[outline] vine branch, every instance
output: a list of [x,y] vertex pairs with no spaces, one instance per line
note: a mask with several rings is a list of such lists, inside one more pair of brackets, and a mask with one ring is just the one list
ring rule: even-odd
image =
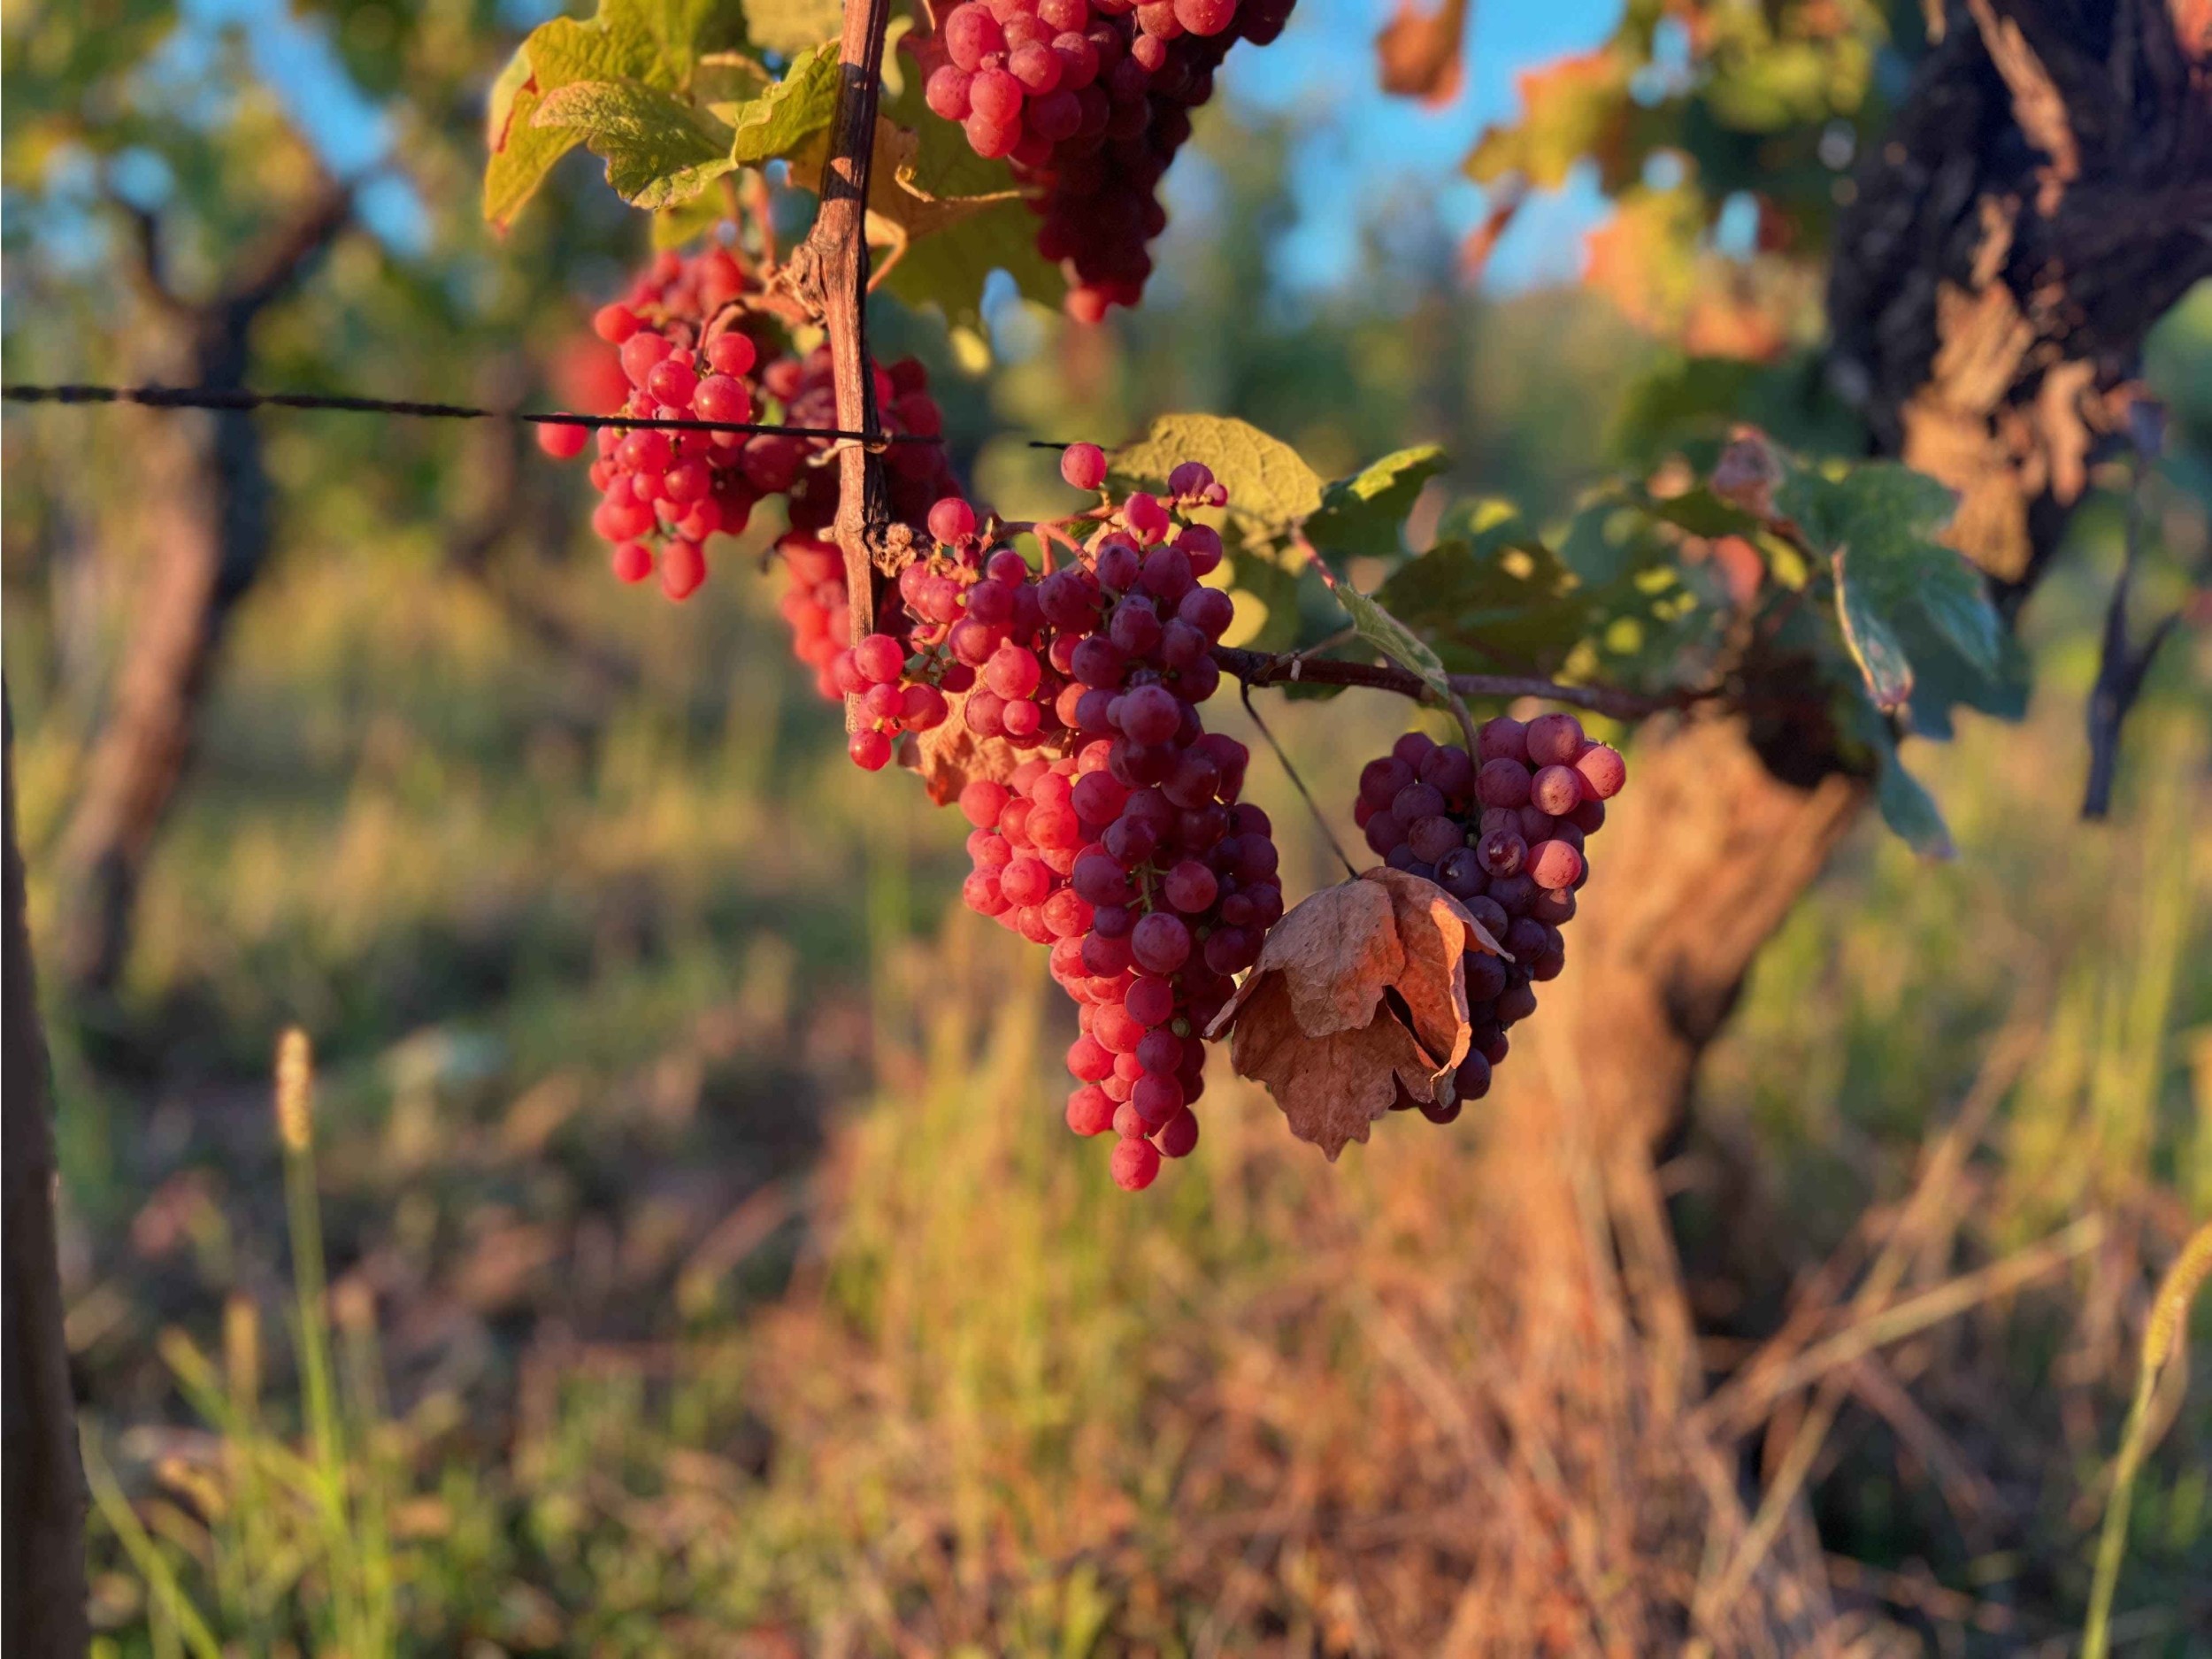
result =
[[[1389,664],[1312,658],[1294,653],[1274,654],[1217,646],[1211,654],[1219,669],[1253,688],[1297,682],[1389,690],[1419,702],[1436,702],[1429,685],[1409,671]],[[1720,687],[1693,689],[1655,696],[1609,687],[1565,685],[1534,677],[1457,673],[1448,677],[1452,691],[1460,697],[1533,697],[1581,708],[1628,721],[1721,698],[1727,694]]]
[[[865,308],[871,271],[865,219],[890,0],[868,0],[845,6],[840,52],[840,86],[817,223],[795,258],[798,290],[821,314],[830,346],[838,425],[865,435],[840,454],[840,499],[833,532],[843,553],[850,615],[850,637],[856,643],[874,629],[875,554],[889,519],[872,367],[866,348]],[[848,699],[849,721],[856,717],[856,703]]]

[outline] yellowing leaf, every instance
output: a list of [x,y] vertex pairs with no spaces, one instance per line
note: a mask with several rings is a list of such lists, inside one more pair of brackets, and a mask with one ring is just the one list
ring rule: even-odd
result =
[[539,126],[535,119],[546,95],[581,81],[635,81],[669,93],[686,89],[701,58],[739,44],[744,38],[744,12],[738,0],[603,0],[593,19],[554,18],[533,31],[494,86],[488,117],[488,161],[483,201],[485,218],[496,228],[504,229],[530,199],[555,163],[585,136],[582,129],[564,124]]
[[1232,418],[1201,415],[1168,415],[1156,419],[1146,436],[1115,451],[1109,458],[1116,488],[1162,488],[1175,465],[1187,460],[1204,463],[1229,492],[1228,515],[1249,537],[1268,542],[1284,540],[1323,504],[1323,482],[1289,445],[1249,424]]
[[745,0],[749,40],[762,50],[787,57],[794,56],[812,44],[840,33],[843,0]]
[[838,44],[833,40],[801,53],[792,63],[786,75],[756,97],[741,104],[715,106],[715,113],[735,131],[728,156],[735,165],[755,165],[791,155],[829,125],[834,114],[839,83]]
[[634,81],[579,81],[544,94],[532,119],[534,127],[573,129],[581,134],[588,147],[606,162],[608,182],[626,202],[649,210],[666,207],[695,198],[709,183],[733,168],[726,152],[726,131],[676,95]]

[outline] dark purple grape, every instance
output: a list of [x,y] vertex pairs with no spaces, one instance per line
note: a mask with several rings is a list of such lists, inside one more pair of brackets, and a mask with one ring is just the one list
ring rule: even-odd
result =
[[1485,951],[1473,951],[1465,957],[1466,988],[1470,1004],[1493,1002],[1505,989],[1509,977],[1507,967],[1502,959]]
[[1416,780],[1412,769],[1394,755],[1369,762],[1361,773],[1359,793],[1376,810],[1388,810],[1398,792]]
[[1472,849],[1462,845],[1448,852],[1438,863],[1438,881],[1451,895],[1465,903],[1481,897],[1486,890],[1486,878]]
[[1517,834],[1504,831],[1494,831],[1482,837],[1476,849],[1477,856],[1485,872],[1494,879],[1515,876],[1523,867],[1527,855],[1527,846]]
[[1421,761],[1418,772],[1420,780],[1440,791],[1452,803],[1464,805],[1472,796],[1476,767],[1465,750],[1457,745],[1441,745],[1431,750]]
[[1525,914],[1537,889],[1537,884],[1525,872],[1492,879],[1489,896],[1511,917]]
[[1447,807],[1442,793],[1427,784],[1416,782],[1401,790],[1392,802],[1390,810],[1400,823],[1409,826],[1429,817],[1442,814]]
[[1455,1097],[1462,1102],[1481,1100],[1487,1093],[1492,1084],[1492,1069],[1486,1058],[1478,1051],[1471,1051],[1455,1074],[1453,1084]]
[[1422,861],[1437,864],[1450,853],[1465,848],[1465,832],[1455,819],[1440,814],[1423,818],[1412,823],[1408,832],[1408,841]]

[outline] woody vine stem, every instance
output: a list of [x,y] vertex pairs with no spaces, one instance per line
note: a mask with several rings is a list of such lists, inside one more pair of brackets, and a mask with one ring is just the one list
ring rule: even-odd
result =
[[[843,557],[849,607],[849,637],[856,645],[874,631],[878,596],[891,525],[882,457],[884,444],[867,347],[865,310],[872,273],[865,220],[891,0],[846,6],[840,45],[840,88],[817,220],[795,257],[790,280],[798,296],[822,321],[831,353],[838,427],[867,434],[840,451],[840,496],[833,531]],[[1395,665],[1217,647],[1212,655],[1220,670],[1252,689],[1294,682],[1377,688],[1440,706],[1442,702],[1419,676]],[[1630,720],[1723,697],[1717,687],[1655,697],[1603,687],[1564,685],[1534,677],[1460,673],[1448,678],[1454,698],[1530,696]],[[848,725],[856,731],[862,723],[856,696],[847,697]]]

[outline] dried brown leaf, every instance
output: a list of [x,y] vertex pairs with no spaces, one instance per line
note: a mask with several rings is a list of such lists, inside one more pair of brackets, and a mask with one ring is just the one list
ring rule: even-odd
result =
[[1451,102],[1463,83],[1462,43],[1465,30],[1467,0],[1443,0],[1433,12],[1423,12],[1415,0],[1401,0],[1395,14],[1376,38],[1380,87],[1389,94],[1419,98],[1432,107]]
[[1260,1081],[1275,1099],[1294,1136],[1316,1144],[1332,1162],[1349,1141],[1367,1141],[1371,1122],[1387,1113],[1401,1087],[1422,1102],[1434,1098],[1434,1081],[1428,1057],[1409,1031],[1385,1008],[1367,1025],[1315,1038],[1302,1027],[1292,1010],[1291,990],[1283,974],[1254,975],[1257,988],[1241,1002],[1232,1045],[1233,1064],[1239,1073]]
[[1471,947],[1505,953],[1464,909],[1431,881],[1397,871],[1379,868],[1307,898],[1277,924],[1251,972],[1208,1034],[1234,1027],[1232,1057],[1236,1071],[1265,1084],[1296,1135],[1317,1144],[1333,1161],[1348,1141],[1366,1141],[1369,1124],[1389,1110],[1402,1090],[1417,1102],[1426,1102],[1464,1058],[1471,1041],[1463,961]]

